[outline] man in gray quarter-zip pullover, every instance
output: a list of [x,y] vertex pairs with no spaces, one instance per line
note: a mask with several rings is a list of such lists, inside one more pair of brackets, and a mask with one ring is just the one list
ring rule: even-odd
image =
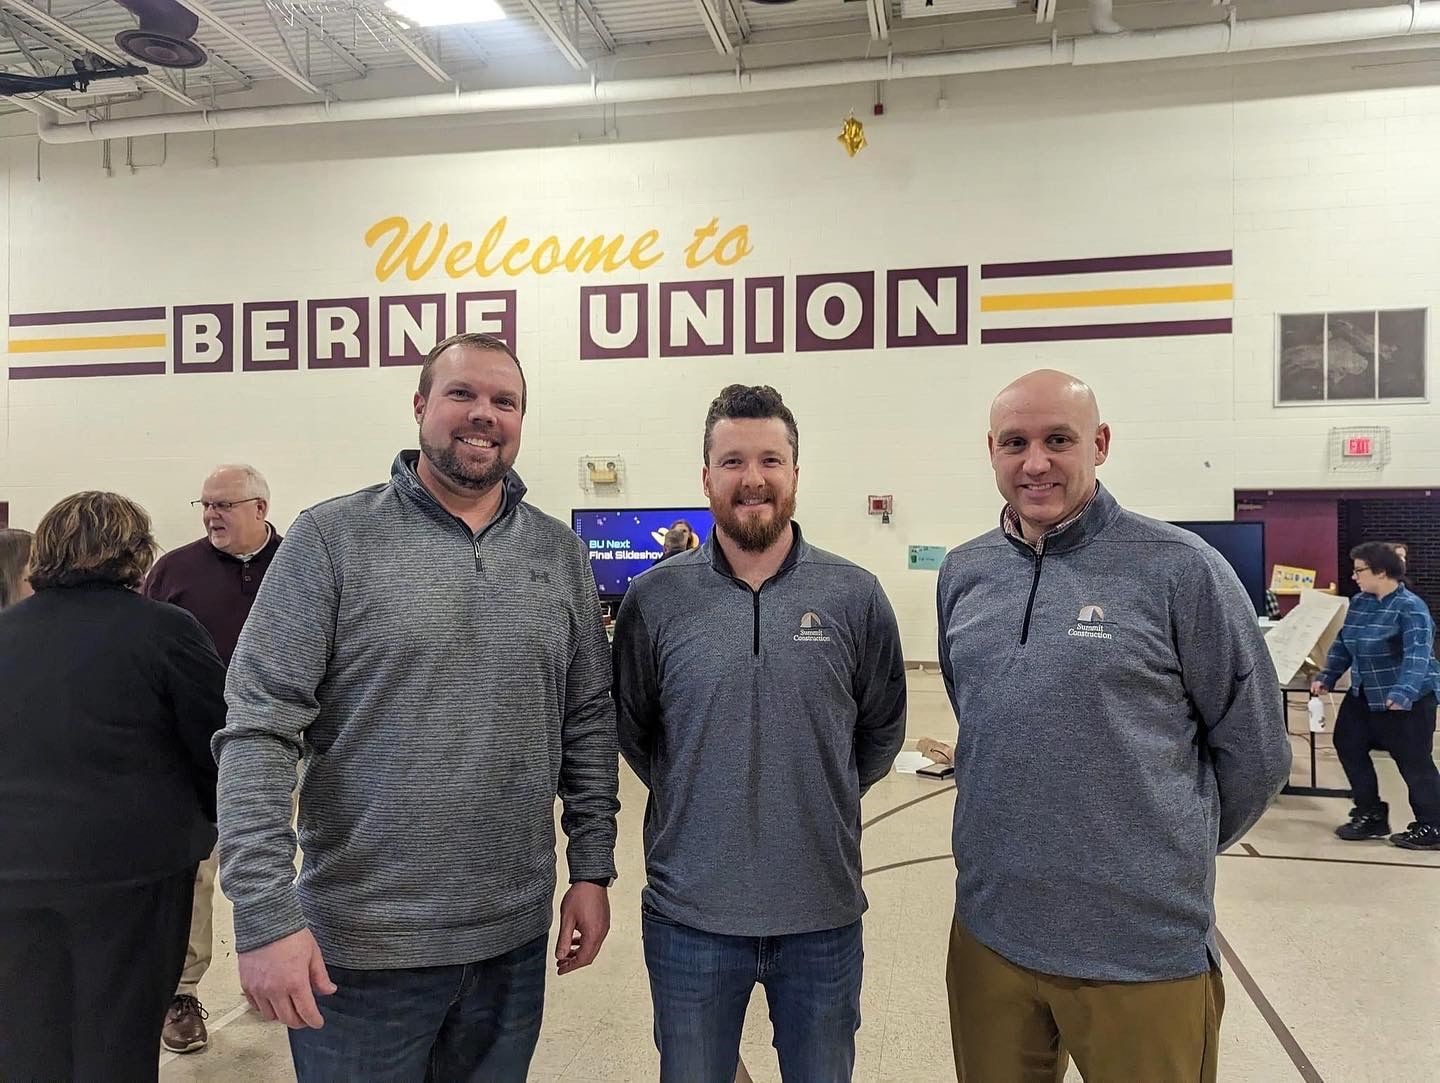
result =
[[[221,882],[233,903],[242,987],[262,1016],[288,1024],[297,1076],[307,1081],[524,1080],[539,1032],[555,877],[554,802],[561,799],[571,886],[562,903],[556,966],[562,975],[592,962],[608,930],[619,769],[607,652],[593,577],[579,539],[564,525],[523,502],[525,487],[513,471],[527,398],[523,372],[508,345],[471,333],[440,342],[424,363],[414,404],[422,449],[397,456],[389,482],[320,504],[300,514],[273,560],[229,668],[227,725],[214,741],[219,766]],[[305,860],[296,884],[290,811],[296,761],[303,755],[298,836]]]
[[766,988],[783,1079],[800,1083],[836,1083],[852,1078],[862,970],[860,858],[860,796],[888,772],[904,739],[907,691],[896,618],[874,574],[810,545],[792,519],[798,475],[798,430],[792,413],[772,388],[731,385],[713,402],[705,425],[703,482],[716,522],[708,543],[648,569],[632,583],[618,614],[614,651],[616,699],[621,751],[650,792],[644,827],[647,881],[642,897],[644,949],[651,982],[662,1083],[732,1083],[746,1009],[757,980]]
[[1189,532],[1128,512],[1096,481],[1095,470],[1107,457],[1111,437],[1088,386],[1062,373],[1041,370],[1005,388],[991,408],[989,444],[999,489],[1008,502],[999,528],[954,550],[945,559],[938,585],[941,666],[958,722],[953,846],[959,875],[947,975],[956,1066],[961,1081],[1051,1082],[1064,1076],[1067,1053],[1087,1080],[1213,1081],[1223,996],[1214,931],[1215,856],[1252,826],[1289,776],[1290,752],[1275,673],[1248,597],[1222,557]]

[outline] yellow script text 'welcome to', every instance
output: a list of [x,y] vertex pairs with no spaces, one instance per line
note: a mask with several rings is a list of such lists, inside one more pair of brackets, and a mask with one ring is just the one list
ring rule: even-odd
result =
[[[449,278],[542,275],[558,272],[614,272],[624,268],[647,269],[663,258],[665,252],[655,249],[661,239],[658,230],[649,230],[629,241],[624,234],[577,237],[566,247],[558,236],[550,235],[536,243],[526,236],[507,241],[508,216],[497,218],[478,245],[464,240],[451,244],[449,224],[425,221],[412,231],[408,218],[393,215],[377,222],[364,234],[366,246],[385,245],[375,264],[375,277],[385,282],[401,270],[410,281],[420,280],[439,264]],[[697,267],[712,261],[721,265],[731,265],[751,253],[747,226],[734,227],[705,253],[703,245],[718,231],[715,219],[696,231],[692,244],[685,249],[687,267]]]

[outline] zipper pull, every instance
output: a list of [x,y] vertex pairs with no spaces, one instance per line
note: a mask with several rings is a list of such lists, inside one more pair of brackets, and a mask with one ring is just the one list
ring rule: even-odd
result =
[[483,570],[481,559],[481,546],[478,537],[474,543],[475,569],[477,573]]

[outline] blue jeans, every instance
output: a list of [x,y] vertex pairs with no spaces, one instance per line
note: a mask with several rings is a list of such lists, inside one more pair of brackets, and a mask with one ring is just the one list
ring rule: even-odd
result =
[[646,907],[642,912],[644,951],[651,984],[661,1083],[734,1083],[747,1004],[757,981],[765,988],[782,1078],[787,1083],[850,1083],[855,1065],[855,1033],[859,1029],[863,954],[861,922],[821,932],[765,937],[743,937],[708,933],[664,919]]
[[289,1032],[292,1055],[299,1083],[417,1083],[422,1080],[434,1083],[524,1083],[541,1027],[547,961],[547,936],[543,935],[500,957],[470,964],[404,969],[357,970],[329,965],[328,971],[338,990],[333,996],[316,998],[325,1024],[320,1030],[302,1029]]

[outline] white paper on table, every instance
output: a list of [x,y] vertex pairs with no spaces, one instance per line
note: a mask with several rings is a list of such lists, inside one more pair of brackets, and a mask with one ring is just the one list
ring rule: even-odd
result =
[[[1349,603],[1346,598],[1311,590],[1301,591],[1300,604],[1267,632],[1264,641],[1271,656],[1281,685],[1286,684],[1296,677],[1307,659],[1322,644],[1327,647],[1342,623]],[[1323,665],[1323,656],[1316,660]]]
[[927,766],[933,762],[921,752],[913,750],[899,752],[894,763],[894,770],[898,773],[916,774],[920,768]]

